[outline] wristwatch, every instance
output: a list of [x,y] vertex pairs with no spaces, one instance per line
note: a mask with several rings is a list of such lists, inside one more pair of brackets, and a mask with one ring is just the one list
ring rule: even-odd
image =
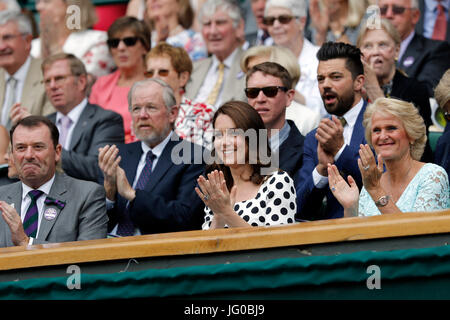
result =
[[386,196],[382,196],[376,201],[375,202],[376,206],[379,207],[383,207],[387,205],[389,201],[390,197],[389,195],[384,195]]

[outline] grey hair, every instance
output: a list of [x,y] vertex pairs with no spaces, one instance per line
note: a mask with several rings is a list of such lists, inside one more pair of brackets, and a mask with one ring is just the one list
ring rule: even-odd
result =
[[0,0],[1,3],[5,3],[6,5],[6,10],[12,10],[20,12],[21,11],[21,7],[20,6],[16,0]]
[[167,109],[168,112],[170,112],[172,108],[172,107],[176,105],[176,101],[174,92],[173,90],[167,83],[160,79],[154,78],[147,78],[149,79],[142,80],[134,83],[131,88],[128,94],[128,103],[129,109],[131,112],[132,104],[132,97],[136,88],[144,86],[147,86],[149,83],[154,82],[161,86],[162,88],[162,96],[164,104]]
[[2,10],[4,11],[0,11],[0,25],[4,25],[8,23],[9,22],[16,22],[20,33],[27,35],[32,34],[32,27],[29,18],[27,17],[23,14],[22,13],[15,10]]
[[266,2],[264,16],[266,16],[269,8],[274,7],[278,7],[285,8],[290,10],[294,16],[299,17],[306,17],[307,13],[306,8],[306,4],[305,0],[269,0]]
[[203,18],[212,16],[220,9],[227,13],[233,22],[233,28],[237,28],[243,19],[243,15],[241,10],[239,6],[236,1],[230,0],[207,0],[202,6],[198,17],[198,21],[203,25]]

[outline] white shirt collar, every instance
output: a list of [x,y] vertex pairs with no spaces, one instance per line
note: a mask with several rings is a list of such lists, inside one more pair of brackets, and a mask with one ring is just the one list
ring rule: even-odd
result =
[[173,131],[171,131],[164,140],[157,145],[153,148],[151,148],[146,144],[142,141],[141,142],[141,146],[144,154],[146,154],[150,149],[154,155],[158,158],[160,157],[165,147],[171,138],[173,134]]
[[[68,116],[72,121],[73,126],[77,123],[82,113],[88,102],[87,98],[84,98],[81,102],[70,111],[66,116]],[[59,121],[64,115],[60,112],[58,111],[56,115],[56,123],[59,123]]]
[[[43,191],[46,196],[48,195],[53,184],[55,177],[55,173],[52,178],[37,189],[38,190]],[[22,182],[22,201],[24,201],[29,192],[34,189],[31,188],[27,185]]]
[[[238,48],[236,48],[223,62],[226,68],[231,68],[235,55],[237,54]],[[216,56],[214,54],[212,57],[213,62],[212,66],[214,69],[215,70],[219,66],[220,62]]]
[[5,81],[7,81],[11,76],[13,77],[20,82],[25,82],[26,77],[31,63],[31,56],[28,56],[28,57],[25,62],[13,75],[9,75],[8,72],[7,73],[5,69]]
[[359,114],[364,104],[364,100],[361,98],[359,102],[353,107],[348,110],[343,116],[347,122],[348,126],[353,128],[357,120]]
[[408,46],[415,34],[415,32],[414,30],[401,42],[399,56],[398,60],[399,62],[402,58],[402,57]]

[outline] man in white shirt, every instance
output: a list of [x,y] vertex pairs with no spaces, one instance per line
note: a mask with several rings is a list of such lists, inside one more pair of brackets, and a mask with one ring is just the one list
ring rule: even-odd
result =
[[46,97],[44,87],[42,83],[42,74],[40,70],[41,60],[32,58],[30,55],[32,35],[32,27],[27,17],[19,12],[10,10],[0,11],[0,111],[0,124],[10,129],[13,123],[12,118],[17,117],[20,113],[22,109],[31,114],[40,115],[46,115],[55,111]]
[[211,57],[195,62],[191,78],[186,87],[186,97],[194,101],[213,105],[217,108],[224,103],[230,100],[237,100],[246,101],[244,92],[245,84],[245,76],[240,67],[240,60],[243,53],[241,47],[244,40],[244,22],[242,17],[240,8],[233,2],[228,0],[209,0],[203,4],[199,17],[202,34]]
[[124,142],[124,133],[122,117],[117,113],[104,109],[99,106],[88,103],[86,94],[87,84],[87,73],[83,62],[71,54],[61,53],[46,58],[41,65],[46,93],[53,106],[58,111],[48,116],[50,120],[56,124],[60,133],[60,143],[62,147],[62,168],[66,174],[79,179],[98,182],[100,174],[97,161],[98,149],[108,144]]
[[135,83],[129,91],[129,110],[132,116],[132,127],[139,141],[119,146],[106,146],[99,151],[99,165],[103,173],[108,207],[108,215],[110,219],[109,236],[128,236],[200,229],[204,218],[203,204],[195,191],[196,179],[204,172],[202,147],[180,139],[173,131],[173,126],[178,114],[178,108],[172,88],[161,79],[151,78]]
[[19,121],[11,130],[12,157],[21,181],[0,188],[0,247],[84,240],[105,238],[107,228],[107,218],[104,198],[105,194],[103,189],[95,183],[74,179],[56,171],[57,164],[61,157],[61,146],[58,142],[59,135],[58,130],[52,122],[43,116],[29,116]]
[[[343,208],[334,197],[328,187],[327,163],[335,164],[344,176],[352,175],[360,188],[361,184],[361,175],[357,164],[360,144],[366,144],[362,122],[367,102],[363,100],[361,91],[364,84],[364,71],[361,59],[361,51],[350,44],[326,42],[316,54],[319,60],[318,75],[319,88],[326,110],[332,117],[322,119],[317,129],[310,132],[305,139],[303,164],[296,178],[296,185],[299,219],[311,220],[343,217]],[[324,197],[326,197],[326,207],[322,207]]]

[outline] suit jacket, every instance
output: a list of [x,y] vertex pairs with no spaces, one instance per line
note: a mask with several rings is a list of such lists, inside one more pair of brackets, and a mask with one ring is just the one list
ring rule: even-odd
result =
[[446,70],[450,68],[450,44],[447,42],[428,39],[419,34],[416,33],[412,39],[398,64],[398,67],[406,72],[409,77],[416,78],[417,80],[425,82],[428,92],[428,97],[433,97],[434,95],[433,91]]
[[[240,67],[240,60],[243,54],[242,48],[238,48],[230,70],[222,85],[222,103],[233,100],[247,101],[244,90],[245,88],[245,76]],[[211,67],[213,60],[211,57],[194,62],[193,71],[189,82],[186,87],[186,97],[194,101],[204,81],[210,67]]]
[[[69,150],[62,149],[62,169],[69,175],[75,178],[97,182],[98,180],[98,149],[108,144],[118,144],[124,142],[124,130],[122,117],[118,114],[112,111],[103,109],[97,105],[90,104],[88,103],[81,114],[79,119],[73,131]],[[56,113],[52,113],[49,118],[52,122],[56,123]]]
[[445,169],[449,177],[450,177],[450,122],[447,124],[444,132],[437,142],[436,147],[434,163],[438,164],[439,165]]
[[[317,148],[318,143],[315,137],[317,128],[306,135],[304,146],[304,151],[303,166],[299,171],[296,178],[297,208],[297,219],[312,220],[335,218],[343,217],[343,208],[332,194],[328,186],[321,189],[315,187],[313,180],[312,173],[318,163]],[[352,135],[350,145],[347,145],[335,164],[345,179],[350,175],[354,178],[360,190],[362,186],[362,178],[357,163],[359,155],[360,144],[365,144],[364,128],[362,124],[364,114],[367,104],[365,100],[363,107],[358,116]],[[326,197],[326,207],[322,206],[324,197]]]
[[[424,29],[424,25],[425,7],[424,0],[419,0],[419,9],[421,13],[418,23],[416,24],[415,31],[422,35],[423,35]],[[446,41],[449,42],[450,42],[450,19],[447,19],[447,24]]]
[[[31,58],[31,62],[27,74],[20,101],[24,107],[26,107],[31,114],[36,115],[47,115],[56,111],[47,98],[44,86],[42,82],[43,78],[41,67],[42,60],[40,59]],[[1,114],[6,91],[5,71],[2,67],[0,70],[0,114]],[[12,126],[10,120],[7,126],[9,130]]]
[[[392,90],[390,96],[394,98],[398,98],[405,101],[413,103],[424,120],[426,127],[427,135],[428,137],[428,129],[431,124],[432,126],[430,101],[426,93],[427,88],[425,84],[413,78],[407,77],[397,70],[394,76]],[[421,161],[426,162],[432,162],[433,158],[432,150],[428,140],[427,140],[423,156],[422,155]]]
[[300,132],[292,120],[287,120],[288,124],[289,124],[291,129],[288,138],[280,145],[279,152],[279,168],[286,172],[293,178],[295,178],[297,172],[300,168],[302,164],[303,156],[303,152],[304,136]]
[[[203,211],[204,207],[203,203],[195,192],[196,180],[204,171],[204,164],[194,164],[194,154],[198,157],[202,154],[203,150],[201,146],[193,144],[185,140],[173,141],[178,138],[175,134],[165,147],[157,163],[150,176],[149,181],[143,190],[136,190],[136,197],[129,205],[128,210],[133,223],[139,228],[142,234],[148,234],[201,229],[204,215]],[[138,164],[143,152],[140,141],[119,146],[119,154],[122,158],[121,165],[125,172],[129,183],[133,184],[136,174]],[[109,230],[113,229],[125,211],[128,201],[118,194],[114,207],[107,212],[110,218]],[[188,157],[179,164],[175,163],[172,153]]]
[[[103,188],[97,184],[90,182],[78,180],[61,173],[56,173],[54,182],[49,193],[49,197],[65,203],[64,208],[60,209],[53,205],[44,204],[42,217],[37,238],[33,240],[33,244],[40,244],[106,238],[107,224],[108,219],[106,214],[105,197],[105,192]],[[6,186],[0,187],[0,199],[10,204],[14,204],[16,211],[20,214],[21,210],[22,196],[22,182],[17,182]],[[10,230],[8,226],[0,215],[0,247],[13,246]],[[44,217],[45,210],[51,207],[56,210],[57,215],[54,219],[48,220]]]

